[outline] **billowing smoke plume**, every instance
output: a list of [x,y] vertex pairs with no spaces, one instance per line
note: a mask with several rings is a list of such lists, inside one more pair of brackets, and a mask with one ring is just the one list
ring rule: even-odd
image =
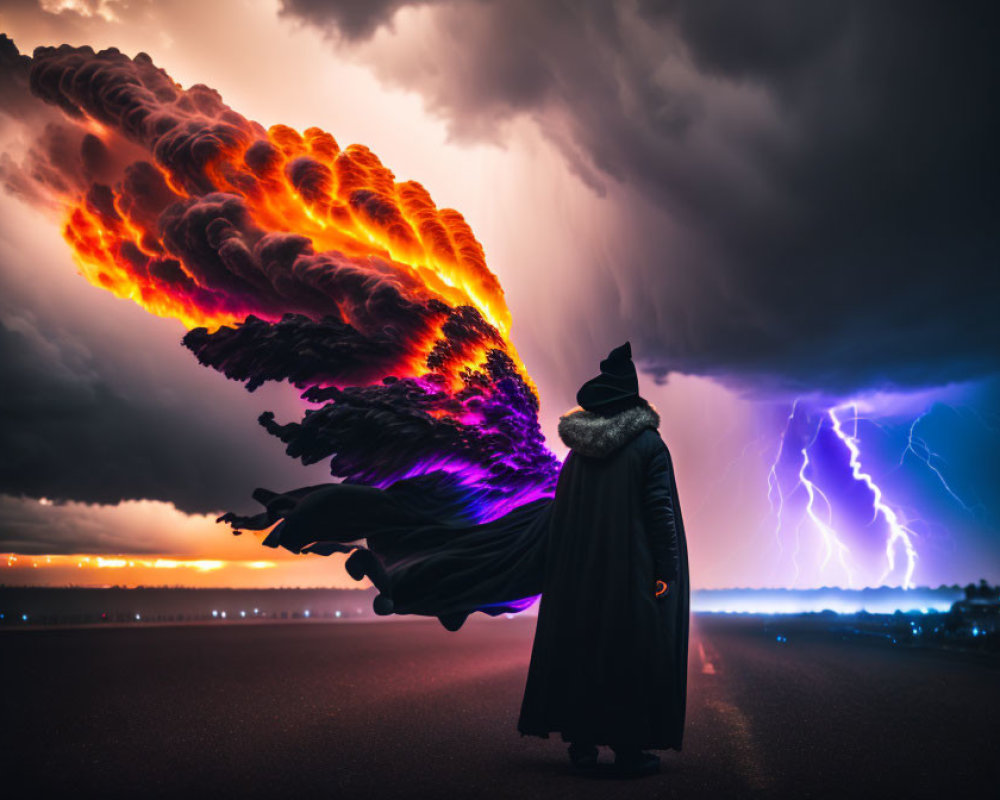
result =
[[27,60],[5,39],[0,50],[19,78],[0,90],[24,103],[24,75],[31,95],[63,113],[49,122],[22,164],[4,164],[6,183],[63,211],[64,235],[84,276],[92,283],[136,302],[154,314],[180,319],[191,329],[183,341],[201,361],[254,390],[265,381],[289,381],[314,405],[299,423],[279,424],[269,412],[259,421],[306,464],[330,458],[332,475],[384,487],[401,478],[440,469],[459,475],[482,500],[476,512],[484,520],[552,490],[558,462],[545,446],[537,420],[538,397],[509,339],[510,318],[499,282],[486,266],[482,248],[458,211],[437,208],[424,188],[415,182],[399,183],[367,148],[355,145],[342,149],[330,134],[313,127],[301,134],[284,126],[263,127],[226,107],[218,93],[201,83],[185,90],[142,53],[131,59],[113,48],[97,52],[88,47],[41,47]]

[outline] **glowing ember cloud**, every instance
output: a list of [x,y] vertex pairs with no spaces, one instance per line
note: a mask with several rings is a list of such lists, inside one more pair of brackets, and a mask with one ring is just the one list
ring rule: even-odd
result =
[[64,122],[49,129],[20,172],[63,210],[64,235],[86,280],[190,328],[183,342],[201,361],[254,390],[262,382],[288,380],[314,405],[298,423],[278,424],[269,412],[259,422],[286,443],[288,454],[309,463],[330,458],[332,475],[383,487],[406,476],[447,469],[467,484],[477,519],[487,520],[553,491],[559,462],[545,446],[537,418],[538,394],[510,340],[511,319],[499,281],[488,269],[483,249],[460,213],[437,207],[419,182],[401,182],[363,145],[341,146],[331,134],[312,126],[301,133],[281,124],[265,128],[227,107],[217,92],[201,83],[185,89],[142,53],[130,59],[115,49],[37,47],[31,59],[11,59],[12,68],[25,70],[32,95],[64,112]]

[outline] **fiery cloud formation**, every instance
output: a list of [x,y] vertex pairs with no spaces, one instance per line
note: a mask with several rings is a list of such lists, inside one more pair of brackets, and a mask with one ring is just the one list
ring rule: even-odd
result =
[[133,60],[112,48],[95,53],[91,47],[41,47],[26,61],[6,41],[5,59],[26,76],[32,95],[61,110],[68,121],[51,125],[17,176],[37,194],[64,208],[65,237],[86,280],[159,315],[179,319],[191,330],[183,341],[202,361],[253,388],[268,380],[288,380],[324,407],[308,412],[302,423],[280,426],[267,414],[260,421],[307,464],[332,456],[333,475],[380,484],[440,467],[461,474],[483,493],[482,516],[490,517],[550,489],[558,462],[545,446],[537,421],[538,396],[509,338],[511,320],[498,280],[487,268],[482,247],[458,211],[437,208],[420,183],[401,182],[364,146],[341,148],[331,135],[315,127],[300,133],[279,124],[266,129],[226,107],[218,93],[200,83],[185,90],[141,52]]

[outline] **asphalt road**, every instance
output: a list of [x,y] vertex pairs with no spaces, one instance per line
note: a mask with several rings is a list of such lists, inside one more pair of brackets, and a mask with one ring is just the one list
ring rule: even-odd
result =
[[879,644],[794,634],[786,643],[747,620],[695,617],[692,629],[687,727],[684,752],[664,751],[661,774],[627,781],[571,774],[561,738],[520,737],[516,725],[535,623],[534,617],[489,619],[477,614],[459,633],[448,633],[435,620],[22,631],[0,633],[1,783],[5,796],[449,798],[860,797],[997,796],[1000,672],[995,663],[961,654],[893,649]]

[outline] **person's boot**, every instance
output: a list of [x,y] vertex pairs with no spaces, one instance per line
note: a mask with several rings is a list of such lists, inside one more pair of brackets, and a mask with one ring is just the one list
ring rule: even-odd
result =
[[568,748],[569,758],[574,768],[580,770],[588,770],[596,768],[599,754],[598,748],[594,745],[572,742]]
[[653,774],[659,771],[660,763],[660,757],[652,753],[642,752],[639,748],[629,749],[615,749],[615,770],[622,777],[634,777]]

